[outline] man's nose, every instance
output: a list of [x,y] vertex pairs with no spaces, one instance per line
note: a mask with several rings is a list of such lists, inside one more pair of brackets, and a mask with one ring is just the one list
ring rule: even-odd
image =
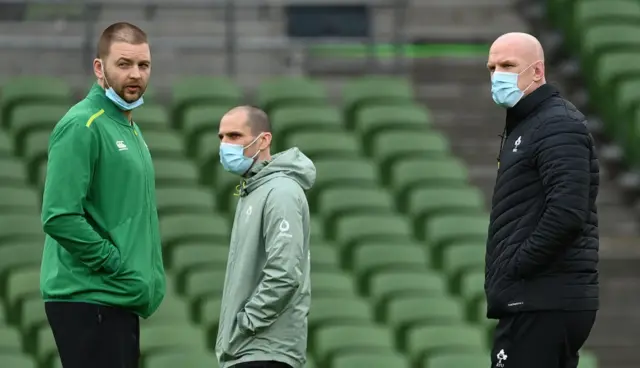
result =
[[140,70],[137,66],[134,66],[134,67],[130,69],[129,77],[132,79],[140,79],[141,75]]

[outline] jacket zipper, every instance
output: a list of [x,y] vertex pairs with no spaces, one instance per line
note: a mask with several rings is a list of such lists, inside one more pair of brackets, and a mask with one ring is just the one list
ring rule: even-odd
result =
[[[138,133],[135,127],[132,122],[131,127],[136,143],[140,157],[144,165],[144,177],[145,189],[147,197],[147,206],[150,214],[151,212],[151,194],[149,188],[150,183],[149,180],[149,171],[147,167],[147,162],[148,160],[142,147],[143,142],[142,138]],[[155,291],[155,278],[153,274],[155,271],[155,259],[156,261],[155,249],[152,248],[151,257],[151,267],[150,267],[152,275],[150,285],[149,292],[150,304],[153,300]],[[148,219],[149,225],[149,229],[153,228],[152,227],[151,218],[150,215]],[[156,240],[153,232],[151,237],[155,244]]]

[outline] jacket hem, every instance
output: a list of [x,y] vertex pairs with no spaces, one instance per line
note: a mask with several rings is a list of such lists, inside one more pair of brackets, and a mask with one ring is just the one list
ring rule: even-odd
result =
[[259,353],[255,354],[249,354],[235,360],[225,362],[220,364],[220,368],[230,368],[237,364],[250,362],[261,361],[275,361],[286,364],[294,368],[303,368],[305,364],[298,361],[289,357],[282,355],[276,355],[270,354]]

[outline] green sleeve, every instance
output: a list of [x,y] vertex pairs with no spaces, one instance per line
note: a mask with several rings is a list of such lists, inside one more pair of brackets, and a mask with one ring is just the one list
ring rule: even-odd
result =
[[272,189],[267,198],[264,211],[263,225],[266,253],[266,261],[263,271],[262,279],[254,295],[245,305],[238,318],[238,323],[240,328],[253,333],[271,325],[289,304],[303,281],[303,273],[301,268],[304,251],[304,239],[302,209],[303,207],[301,202],[304,198],[304,194],[300,188],[289,188],[283,187]]
[[69,253],[92,270],[96,271],[103,270],[110,273],[116,271],[120,264],[120,256],[116,247],[109,241],[96,232],[86,219],[83,205],[88,192],[93,172],[98,156],[98,142],[94,130],[81,122],[72,121],[61,121],[54,130],[50,138],[46,179],[43,198],[42,219],[44,232],[52,238]]

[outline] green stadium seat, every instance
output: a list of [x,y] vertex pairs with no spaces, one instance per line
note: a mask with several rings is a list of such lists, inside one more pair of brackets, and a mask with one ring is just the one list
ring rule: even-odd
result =
[[24,154],[25,142],[28,135],[36,131],[51,132],[56,124],[68,111],[70,105],[53,102],[43,102],[45,103],[33,104],[19,105],[14,108],[10,118],[10,121],[6,124],[10,131],[15,143],[16,154],[22,157]]
[[2,326],[7,325],[9,321],[4,305],[0,303],[0,326]]
[[208,331],[210,335],[215,335],[217,332],[221,310],[221,301],[222,293],[215,295],[212,294],[202,297],[199,302],[195,303],[193,310],[193,314],[194,320]]
[[156,188],[157,206],[159,215],[162,216],[166,214],[189,213],[198,214],[196,213],[210,214],[215,212],[215,198],[212,192],[203,188],[167,187]]
[[[185,112],[182,130],[185,138],[187,154],[191,157],[201,157],[198,155],[205,154],[208,156],[218,156],[218,143],[219,145],[218,131],[220,120],[233,106],[214,106],[202,105],[190,108]],[[213,145],[207,144],[210,140],[216,143]]]
[[467,352],[478,353],[486,352],[487,346],[487,339],[485,333],[478,327],[467,325],[426,325],[418,326],[409,329],[406,335],[406,351],[413,361],[417,362],[423,359],[426,354],[429,358],[432,354],[449,351],[455,351],[460,354]]
[[82,19],[84,12],[84,4],[81,2],[77,0],[58,4],[42,3],[30,3],[26,4],[26,11],[24,16],[25,20],[31,21],[74,20]]
[[405,79],[387,76],[369,76],[355,79],[348,83],[343,90],[343,102],[348,124],[355,122],[356,114],[358,110],[368,104],[387,105],[393,105],[397,104],[410,105],[414,104],[415,95],[412,87],[409,81]]
[[388,213],[395,212],[395,207],[393,199],[385,189],[381,188],[333,187],[322,191],[318,196],[317,203],[315,207],[324,219],[334,219],[340,216],[357,213]]
[[467,313],[471,321],[477,321],[483,318],[486,318],[486,310],[483,306],[482,310],[478,310],[478,303],[487,304],[484,300],[485,296],[484,286],[485,278],[484,270],[472,270],[462,274],[459,291],[460,296],[467,302]]
[[160,353],[150,354],[145,360],[144,368],[174,368],[178,367],[189,368],[197,368],[201,367],[206,368],[217,368],[219,367],[217,359],[214,354],[206,352],[164,352]]
[[224,269],[227,263],[229,250],[228,245],[224,243],[214,244],[209,242],[203,243],[187,244],[175,247],[171,255],[171,269],[177,272],[179,278],[180,274],[193,268],[198,268],[202,267]]
[[178,285],[179,292],[193,300],[211,295],[222,295],[226,273],[225,269],[204,269],[194,269],[190,272],[187,273],[184,279],[185,281],[183,285]]
[[313,160],[320,158],[326,159],[333,158],[359,158],[362,154],[362,149],[359,141],[353,136],[346,132],[309,132],[304,131],[300,132],[289,134],[285,142],[280,148],[281,151],[294,147],[298,147],[306,156]]
[[141,353],[144,355],[150,355],[162,351],[173,350],[187,352],[206,352],[207,350],[205,335],[202,330],[192,325],[180,323],[172,324],[168,324],[147,326],[141,326],[140,335]]
[[0,159],[8,158],[9,157],[13,157],[14,153],[14,144],[13,142],[5,132],[5,131],[0,129]]
[[489,219],[487,215],[482,214],[476,215],[447,215],[437,216],[427,221],[424,227],[424,238],[437,250],[451,244],[456,241],[475,241],[482,242],[486,241]]
[[144,132],[143,133],[145,141],[148,146],[150,152],[154,159],[161,157],[178,158],[182,158],[186,156],[183,142],[178,134],[171,130],[167,129],[165,130],[152,130]]
[[385,327],[375,325],[359,325],[349,326],[331,325],[324,327],[318,328],[313,337],[314,344],[314,350],[318,359],[322,366],[327,365],[322,362],[330,362],[333,357],[339,353],[348,351],[353,352],[357,351],[382,353],[394,351],[394,344],[392,336],[389,330]]
[[581,63],[586,65],[585,71],[593,72],[594,63],[604,52],[631,50],[636,50],[640,49],[640,41],[637,36],[640,36],[640,27],[636,24],[615,24],[598,24],[590,26],[581,33],[582,38],[581,45]]
[[170,248],[176,245],[192,242],[228,242],[230,231],[229,224],[226,218],[216,214],[207,215],[193,214],[175,214],[177,215],[165,216],[160,219],[160,226],[162,237],[163,245]]
[[[140,128],[145,138],[147,138],[147,132],[156,131],[165,131],[171,127],[169,113],[163,105],[147,103],[136,109],[133,115],[134,121]],[[148,90],[145,94],[145,101],[147,98]]]
[[38,361],[43,363],[44,366],[48,362],[59,360],[57,348],[53,334],[49,325],[41,327],[38,331],[37,336],[37,343],[33,350],[36,352],[36,357]]
[[340,269],[339,254],[336,247],[332,244],[318,241],[312,241],[310,252],[312,253],[311,262],[311,268],[315,270],[321,270],[332,271]]
[[49,326],[42,298],[39,294],[25,299],[21,304],[20,321],[19,325],[22,332],[28,336],[30,336],[38,331],[40,328]]
[[452,157],[450,158],[432,159],[416,158],[410,158],[400,162],[392,167],[390,176],[385,178],[386,184],[389,184],[395,193],[407,193],[419,186],[424,187],[445,187],[449,188],[458,187],[464,187],[468,186],[468,173],[465,165],[458,160]]
[[353,278],[349,275],[339,271],[316,271],[312,270],[311,275],[311,284],[313,292],[313,297],[332,296],[352,297],[357,295],[356,294],[355,286]]
[[289,134],[304,131],[329,132],[343,132],[345,128],[342,116],[337,108],[330,106],[291,106],[276,109],[271,115],[272,132],[276,140],[286,139]]
[[395,298],[406,296],[437,296],[446,295],[447,291],[446,281],[441,273],[429,270],[383,270],[371,276],[367,289],[372,302],[380,309],[384,309],[387,303]]
[[381,166],[382,170],[382,175],[389,175],[392,167],[401,160],[405,160],[409,158],[445,158],[450,155],[450,149],[448,140],[441,133],[426,131],[422,132],[414,131],[394,131],[380,134],[374,137],[371,146],[373,157]]
[[14,77],[4,83],[2,87],[2,93],[0,97],[0,121],[4,124],[9,124],[13,111],[18,105],[27,104],[36,104],[44,102],[56,102],[70,105],[73,98],[72,90],[69,84],[64,80],[60,78],[49,76],[23,75]]
[[[22,353],[23,349],[22,344],[22,339],[19,330],[13,327],[7,326],[0,326],[0,352],[14,353]],[[4,367],[4,360],[3,365]]]
[[433,357],[425,359],[420,368],[485,368],[491,365],[490,353],[455,353],[451,352],[447,353],[435,354]]
[[442,266],[444,272],[451,278],[453,291],[460,291],[460,279],[463,273],[475,270],[484,270],[485,264],[485,258],[486,250],[484,242],[477,242],[457,243],[447,247],[443,251],[443,259]]
[[0,211],[7,213],[9,212],[16,213],[39,214],[41,209],[39,197],[33,189],[29,187],[8,187],[0,186]]
[[316,81],[310,79],[299,77],[279,77],[262,82],[259,86],[257,92],[257,98],[258,104],[266,111],[270,113],[275,109],[283,106],[300,105],[323,105],[328,103],[328,95],[323,85]]
[[412,132],[417,133],[428,131],[432,123],[430,116],[427,110],[421,106],[414,104],[397,106],[389,105],[377,105],[367,106],[360,109],[356,115],[355,128],[356,132],[360,135],[364,142],[372,141],[371,139],[383,133],[388,133],[396,131]]
[[29,356],[17,353],[0,352],[0,360],[4,367],[19,368],[38,368],[36,362]]
[[18,308],[23,300],[29,297],[40,295],[40,267],[38,266],[27,267],[14,270],[8,275],[5,293],[5,299],[11,311],[19,312]]
[[387,240],[394,243],[404,240],[411,240],[413,237],[409,221],[400,215],[392,214],[357,214],[342,217],[336,223],[335,232],[333,232],[333,238],[343,249],[347,249],[369,240],[383,241]]
[[[43,193],[44,188],[46,180],[47,166],[47,160],[45,160],[40,162],[36,169],[35,169],[33,174],[33,178],[28,180],[40,191],[38,192]],[[20,165],[26,174],[25,165],[20,163]],[[1,166],[1,160],[0,163]]]
[[312,332],[319,328],[329,325],[355,325],[362,324],[369,325],[374,322],[371,306],[365,300],[356,297],[346,298],[342,296],[330,296],[318,297],[312,296],[312,307],[309,316],[309,325]]
[[[438,296],[434,296],[414,295],[416,296],[399,296],[389,301],[386,306],[384,313],[384,322],[395,330],[399,337],[403,337],[408,329],[420,325],[459,325],[465,320],[465,311],[461,304],[454,299],[442,295]],[[401,338],[401,344],[404,344]]]
[[149,318],[141,321],[141,327],[161,325],[167,325],[188,324],[190,320],[190,311],[188,305],[182,299],[175,295],[171,294],[167,294],[157,311]]
[[580,354],[580,358],[578,368],[598,368],[599,366],[597,357],[593,353],[586,351],[581,351]]
[[155,170],[155,180],[157,188],[161,188],[166,186],[171,187],[182,186],[194,188],[197,187],[199,179],[196,166],[189,160],[185,158],[154,158],[153,162]]
[[398,353],[390,352],[370,353],[350,352],[346,352],[337,355],[332,364],[332,368],[410,368],[411,366],[404,356]]
[[4,285],[6,278],[11,271],[18,268],[28,266],[39,267],[42,259],[43,247],[43,242],[33,241],[15,240],[17,241],[7,242],[0,244],[0,285]]
[[316,169],[317,176],[313,192],[319,192],[331,186],[355,186],[359,188],[373,187],[377,187],[379,180],[378,171],[373,163],[363,158],[324,159],[320,158],[314,161]]
[[243,179],[239,176],[226,171],[222,165],[218,162],[215,163],[212,163],[212,166],[205,168],[205,171],[215,172],[214,190],[217,195],[218,208],[220,211],[234,213],[235,206],[231,206],[235,203],[235,199],[238,198],[239,189]]
[[39,214],[16,214],[0,213],[0,246],[5,243],[12,241],[31,241],[44,243],[44,235]]
[[26,168],[24,164],[20,159],[13,157],[0,157],[0,185],[4,186],[23,187],[28,183],[27,176],[27,172]]
[[385,244],[381,243],[377,244],[366,243],[359,246],[355,247],[353,254],[353,261],[351,267],[357,280],[359,281],[361,288],[368,292],[365,288],[369,283],[369,278],[379,272],[389,270],[415,270],[419,271],[428,269],[430,265],[430,258],[425,248],[416,246],[399,245],[390,240],[389,244]]
[[34,132],[26,136],[24,143],[23,157],[27,165],[27,170],[30,180],[35,183],[39,173],[38,170],[42,162],[46,161],[47,158],[50,132],[46,131],[34,131]]
[[[613,96],[615,96],[616,90],[622,81],[633,79],[637,79],[640,75],[640,67],[634,62],[640,62],[640,52],[630,51],[617,51],[604,54],[597,60],[595,72],[590,75],[588,80],[589,86],[589,90],[594,106],[604,117],[609,119],[614,118],[611,107],[616,106]],[[623,121],[610,126],[613,128],[608,131],[614,139],[618,139],[620,142],[624,142],[624,135],[628,130]]]
[[213,131],[206,131],[196,137],[197,141],[194,145],[197,149],[195,152],[195,161],[201,173],[201,181],[206,184],[213,184],[215,179],[219,179],[213,175],[218,170],[222,169],[219,158],[219,153],[220,141],[217,128]]
[[240,105],[244,96],[239,86],[235,84],[231,79],[224,78],[201,76],[185,77],[173,84],[172,95],[173,107],[172,122],[175,127],[181,128],[188,109],[197,106],[207,105],[232,106]]
[[437,215],[446,214],[464,214],[469,213],[474,214],[484,211],[485,200],[482,192],[478,189],[474,187],[441,188],[433,187],[420,187],[411,191],[408,195],[408,200],[404,203],[407,207],[401,209],[417,221],[424,221],[424,219]]

